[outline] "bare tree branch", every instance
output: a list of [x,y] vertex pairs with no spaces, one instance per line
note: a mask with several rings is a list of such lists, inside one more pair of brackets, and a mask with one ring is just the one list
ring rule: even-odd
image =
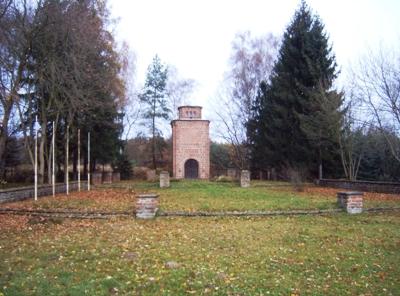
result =
[[392,154],[396,160],[400,162],[400,143],[396,138],[390,137],[385,131],[390,130],[395,133],[399,138],[400,134],[400,52],[393,50],[385,50],[382,48],[376,52],[369,51],[368,54],[359,61],[358,67],[354,72],[354,83],[358,98],[364,102],[369,108],[374,119],[385,138]]
[[249,143],[247,129],[248,123],[254,116],[253,108],[261,81],[268,81],[278,54],[279,39],[271,34],[259,37],[252,37],[249,31],[237,34],[232,44],[232,53],[230,59],[230,68],[226,74],[223,84],[219,92],[218,105],[213,109],[220,110],[215,112],[220,124],[219,133],[220,137],[232,145],[233,149],[232,158],[232,162],[239,168],[243,169],[249,167]]

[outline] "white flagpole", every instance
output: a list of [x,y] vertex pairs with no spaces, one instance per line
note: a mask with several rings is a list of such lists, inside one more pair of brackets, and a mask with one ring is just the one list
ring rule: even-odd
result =
[[88,132],[88,169],[87,167],[88,175],[87,183],[88,185],[88,191],[90,191],[90,132]]
[[35,154],[34,173],[34,200],[37,201],[38,181],[38,174],[37,176],[38,170],[38,165],[37,160],[38,162],[38,157],[37,152],[38,154],[37,143],[38,134],[37,123],[37,117],[36,115],[35,126],[35,148]]
[[81,189],[80,168],[80,129],[78,129],[78,190],[80,193]]
[[55,196],[55,124],[53,120],[53,128],[52,150],[53,157],[52,158],[52,186],[53,196]]
[[67,125],[67,131],[66,148],[66,164],[65,162],[66,168],[64,169],[66,176],[66,194],[69,195],[69,125]]

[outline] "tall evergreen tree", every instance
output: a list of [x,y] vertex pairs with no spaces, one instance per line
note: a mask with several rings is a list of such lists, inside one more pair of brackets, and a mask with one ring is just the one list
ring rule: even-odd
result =
[[140,96],[140,100],[144,103],[145,107],[142,118],[146,120],[152,136],[152,157],[153,167],[156,168],[157,135],[158,137],[161,132],[158,128],[157,118],[167,120],[170,116],[171,111],[168,107],[166,85],[168,76],[168,70],[161,62],[161,61],[157,55],[153,59],[152,64],[148,67],[145,85],[143,92]]
[[269,84],[263,83],[260,88],[260,92],[255,104],[256,118],[249,126],[249,132],[252,138],[253,148],[252,156],[255,167],[266,166],[281,168],[300,168],[312,171],[327,155],[327,151],[336,147],[341,118],[340,109],[342,102],[341,95],[331,88],[337,75],[335,57],[330,46],[322,23],[318,16],[313,15],[306,3],[302,1],[291,23],[285,31],[278,59],[275,65]]

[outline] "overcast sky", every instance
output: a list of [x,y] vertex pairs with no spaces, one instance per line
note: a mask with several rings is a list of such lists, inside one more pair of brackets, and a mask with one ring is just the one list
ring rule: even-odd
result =
[[[158,54],[164,63],[174,65],[183,77],[197,80],[198,86],[190,99],[192,104],[203,105],[205,115],[211,114],[207,108],[208,102],[212,100],[227,68],[233,38],[237,32],[249,30],[254,35],[260,35],[271,32],[277,35],[282,35],[300,2],[299,0],[192,0],[110,0],[111,16],[120,19],[114,30],[119,40],[126,40],[131,48],[137,55],[137,81],[143,83],[146,70],[154,55]],[[400,45],[400,0],[309,0],[307,2],[311,9],[321,17],[332,44],[339,65],[344,75],[349,64],[365,53],[367,47],[375,48],[382,44],[388,47]]]

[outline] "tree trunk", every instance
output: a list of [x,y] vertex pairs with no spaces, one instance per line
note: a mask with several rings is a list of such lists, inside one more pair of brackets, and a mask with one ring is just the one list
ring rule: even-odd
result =
[[77,180],[77,150],[75,150],[73,154],[73,180]]
[[83,180],[85,180],[85,177],[87,179],[88,170],[88,166],[87,153],[84,153],[83,156]]
[[[9,97],[2,97],[3,113],[3,117],[2,122],[0,126],[0,177],[4,176],[5,170],[5,158],[6,144],[8,136],[8,125],[12,109],[14,102],[18,101],[18,88],[20,87],[20,83],[22,76],[23,71],[25,67],[25,61],[23,58],[19,63],[16,74],[14,78],[14,82],[11,88],[9,93]],[[27,48],[25,48],[23,56],[27,56]]]
[[52,151],[52,144],[50,144],[50,147],[47,158],[47,182],[48,184],[52,184],[52,156],[53,158]]
[[152,138],[153,136],[152,143],[152,156],[153,164],[153,168],[156,169],[156,147],[155,130],[155,117],[153,116],[152,133]]
[[[5,174],[5,154],[6,146],[7,136],[3,135],[0,138],[0,179],[4,178]],[[3,127],[1,132],[8,133],[8,130],[4,128]]]
[[6,145],[8,137],[8,124],[12,108],[12,103],[6,104],[6,107],[4,108],[4,112],[2,125],[0,125],[0,178],[3,178],[5,175],[5,160],[6,154],[5,156],[6,149]]

